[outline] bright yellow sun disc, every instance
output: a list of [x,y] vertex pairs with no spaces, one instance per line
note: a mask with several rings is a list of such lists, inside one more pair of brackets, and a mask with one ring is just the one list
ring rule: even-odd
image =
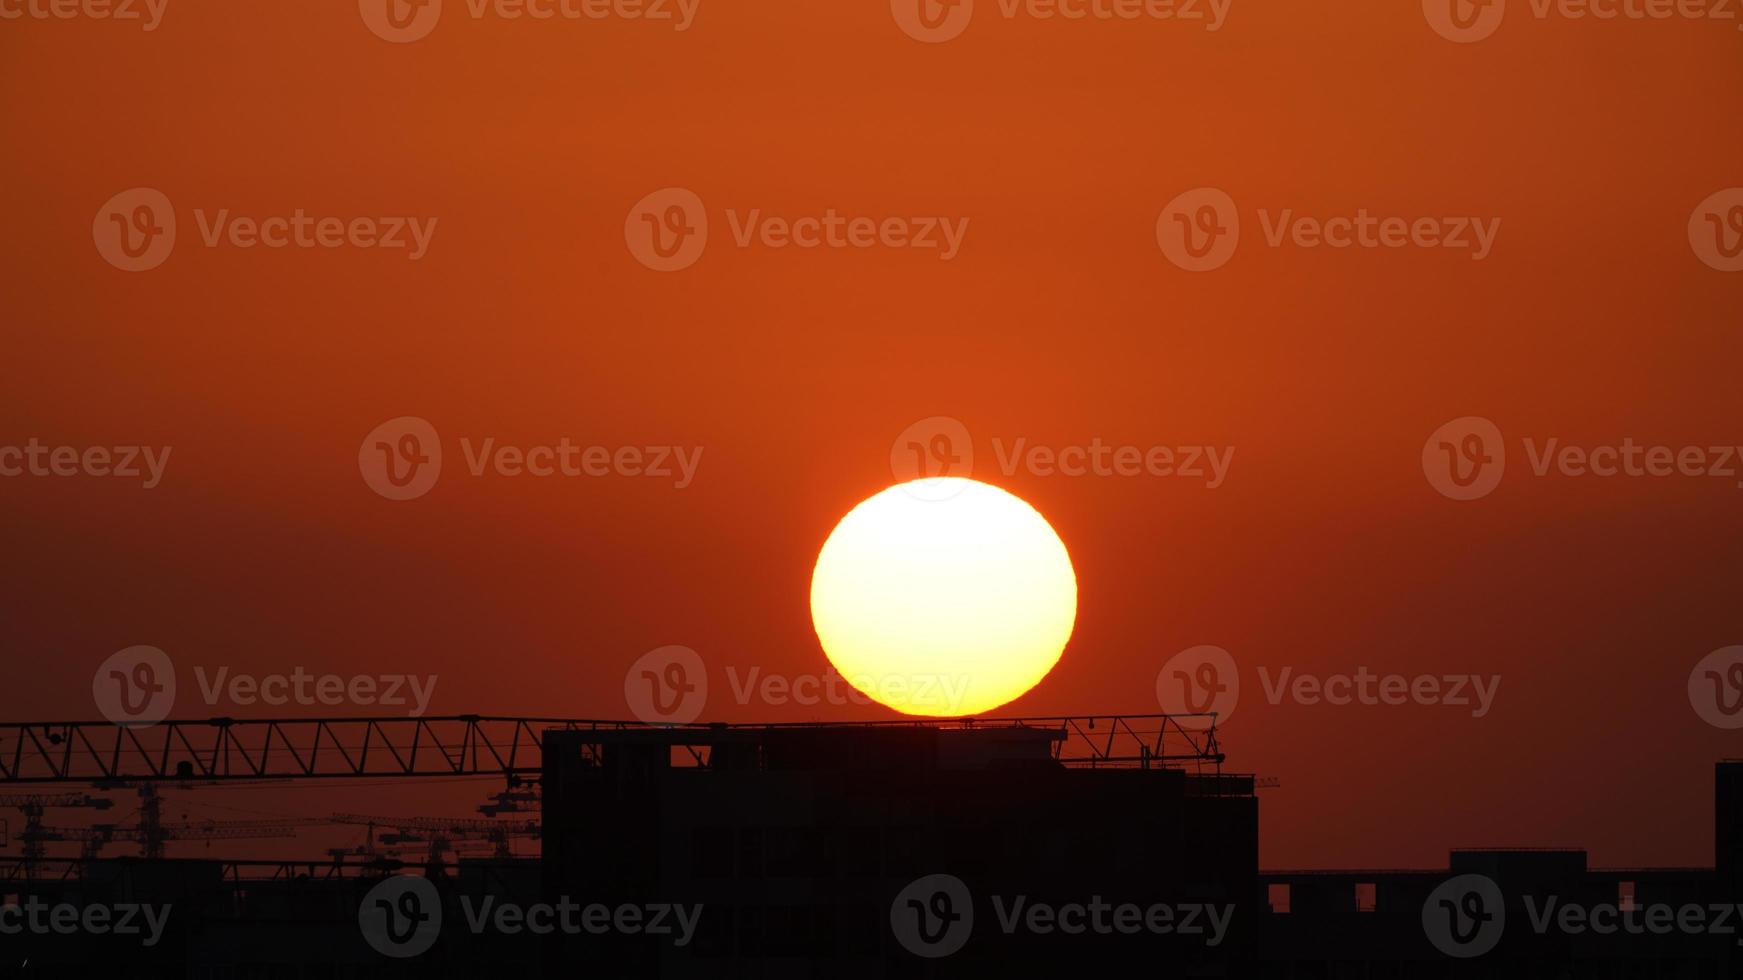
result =
[[976,715],[1009,702],[1035,686],[1060,658],[1075,623],[1077,592],[1075,575],[1064,544],[1038,511],[1009,492],[969,479],[937,478],[894,486],[857,505],[837,526],[820,551],[812,579],[811,604],[814,626],[828,659],[847,682],[872,699],[906,714],[936,716]]

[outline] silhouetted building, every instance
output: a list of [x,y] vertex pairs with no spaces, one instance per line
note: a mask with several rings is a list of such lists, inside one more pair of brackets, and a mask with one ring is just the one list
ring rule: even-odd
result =
[[[1091,958],[1118,954],[1217,972],[1240,941],[1235,933],[1251,918],[1259,832],[1251,779],[1167,767],[1147,756],[1061,758],[1064,728],[897,725],[550,732],[545,740],[544,853],[546,898],[582,894],[614,904],[685,902],[704,906],[695,940],[683,946],[652,937],[568,937],[555,941],[565,961],[604,962],[623,975],[720,977],[978,975],[987,970],[1065,975]],[[926,958],[966,930],[967,938],[948,956]],[[925,890],[934,876],[948,876],[957,892]],[[924,891],[903,904],[901,893],[918,881]]]
[[[792,977],[1058,976],[1138,968],[1168,975],[1273,978],[1494,977],[1738,977],[1743,926],[1743,762],[1720,762],[1715,774],[1715,868],[1591,869],[1582,850],[1456,850],[1443,870],[1259,871],[1257,813],[1251,777],[1222,774],[1214,736],[1166,729],[1151,738],[1123,721],[656,728],[631,724],[545,734],[542,859],[462,861],[431,877],[414,867],[320,863],[255,866],[219,861],[130,859],[10,863],[0,875],[4,904],[19,910],[0,923],[5,969],[32,976],[289,977],[447,976]],[[52,915],[121,914],[137,905],[173,906],[149,945],[112,929],[54,928]],[[37,927],[16,929],[26,908],[44,915]]]
[[[1446,869],[1260,873],[1265,898],[1254,942],[1236,975],[1260,978],[1491,977],[1580,978],[1733,977],[1738,935],[1686,929],[1675,922],[1684,909],[1700,909],[1703,920],[1712,921],[1712,908],[1738,899],[1709,869],[1588,869],[1584,850],[1454,850]],[[1719,925],[1743,930],[1736,908]],[[1493,882],[1493,892],[1473,902],[1484,880]]]

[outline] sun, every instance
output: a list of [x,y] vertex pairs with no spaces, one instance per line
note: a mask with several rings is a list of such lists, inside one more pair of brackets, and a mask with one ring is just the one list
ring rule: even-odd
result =
[[956,716],[980,714],[1015,699],[1039,683],[1059,659],[1074,628],[1077,602],[1076,577],[1064,544],[1045,518],[1029,504],[1002,489],[969,479],[937,478],[896,485],[860,503],[840,521],[821,549],[812,578],[811,607],[814,626],[825,653],[842,677],[866,696],[907,715]]

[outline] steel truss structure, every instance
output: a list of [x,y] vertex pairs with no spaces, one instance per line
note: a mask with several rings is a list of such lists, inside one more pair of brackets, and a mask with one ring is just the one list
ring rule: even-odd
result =
[[0,723],[0,783],[20,784],[166,781],[213,782],[257,780],[480,776],[534,777],[542,770],[541,740],[546,731],[642,733],[676,745],[703,746],[729,738],[802,728],[861,729],[926,726],[943,730],[1018,728],[1051,733],[1053,757],[1063,765],[1078,767],[1167,767],[1183,764],[1219,768],[1224,758],[1218,744],[1214,715],[1141,715],[744,725],[702,724],[667,726],[625,721],[480,716],[177,720],[142,726],[97,722]]

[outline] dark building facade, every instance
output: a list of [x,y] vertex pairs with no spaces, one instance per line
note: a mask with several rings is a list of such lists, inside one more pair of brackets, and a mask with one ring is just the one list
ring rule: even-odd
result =
[[1171,751],[1160,738],[1120,752],[1107,725],[956,724],[655,728],[631,724],[548,731],[544,741],[542,858],[466,861],[440,868],[320,864],[251,867],[219,861],[117,859],[10,866],[0,885],[4,906],[119,911],[142,904],[174,908],[151,945],[113,930],[0,928],[5,971],[27,976],[346,977],[389,976],[811,977],[1056,976],[1135,967],[1176,976],[1283,978],[1710,978],[1743,976],[1743,762],[1715,767],[1714,868],[1591,869],[1582,850],[1454,850],[1445,869],[1261,872],[1253,779],[1222,773],[1213,737]]
[[[1262,978],[1521,977],[1553,978],[1738,977],[1737,939],[1743,938],[1737,891],[1711,869],[1590,869],[1580,850],[1475,850],[1452,852],[1447,869],[1261,873],[1264,895],[1253,945],[1243,959],[1237,975]],[[1705,928],[1686,928],[1676,917],[1697,911]]]
[[[862,977],[952,975],[984,970],[1060,975],[1097,956],[1129,956],[1219,973],[1242,938],[1232,933],[1253,920],[1258,831],[1252,780],[1130,760],[1059,759],[1063,731],[1041,727],[863,726],[551,733],[545,743],[544,859],[546,899],[582,891],[611,903],[692,902],[704,907],[696,940],[682,947],[650,937],[558,939],[560,959],[603,960],[627,976]],[[1213,907],[1223,931],[1211,933]]]
[[1241,975],[1259,977],[1372,978],[1377,977],[1712,978],[1743,977],[1743,793],[1743,762],[1724,761],[1715,765],[1714,868],[1591,869],[1583,850],[1531,849],[1454,850],[1445,870],[1262,872],[1257,941],[1241,964]]

